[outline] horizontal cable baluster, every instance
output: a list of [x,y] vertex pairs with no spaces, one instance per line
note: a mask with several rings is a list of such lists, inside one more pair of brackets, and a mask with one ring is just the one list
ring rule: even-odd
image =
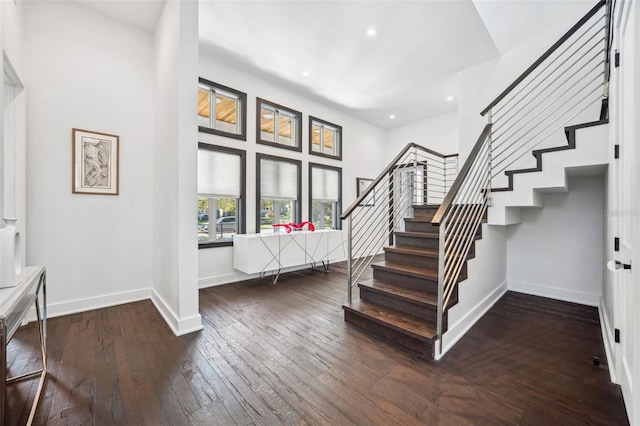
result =
[[[545,120],[551,117],[555,117],[553,120],[549,121],[545,128],[540,129],[536,126],[512,142],[509,146],[510,147],[514,145],[525,137],[531,132],[537,130],[539,130],[523,143],[518,144],[522,147],[523,146],[541,134],[551,125],[559,120],[570,111],[567,111],[559,115],[555,114],[575,99],[571,98],[565,101],[554,109],[544,118]],[[580,104],[581,103],[602,88],[601,84],[592,89],[589,93],[581,98],[576,104]],[[499,152],[494,152],[494,159],[496,159],[508,151],[505,149]],[[600,72],[591,82],[596,81],[597,77],[602,77],[604,73]],[[588,88],[584,85],[584,89]],[[543,119],[542,122],[546,122]]]
[[[524,156],[528,151],[525,151],[517,157],[512,159],[510,157],[506,157],[502,160],[493,166],[493,170],[492,177],[496,176],[516,161]],[[564,127],[565,123],[566,123],[593,105],[596,101],[600,99],[600,96],[597,96],[593,101],[589,103],[583,108],[577,112],[570,118],[554,128],[546,134],[545,138],[541,138],[541,142],[542,141],[559,130]],[[537,134],[540,134],[546,130],[558,120],[556,119],[551,122],[544,128]],[[602,87],[600,86],[590,92],[588,96],[592,96]],[[504,163],[509,160],[511,160],[509,163],[505,164]],[[582,100],[588,99],[585,96]],[[502,163],[504,166],[499,167]],[[533,147],[537,146],[539,143],[533,146]]]
[[[593,38],[597,36],[598,32],[597,30],[592,37],[584,42],[582,46],[575,50],[567,59],[560,56],[557,57],[547,65],[532,79],[521,88],[518,92],[513,94],[502,106],[494,110],[494,118],[505,114],[502,114],[503,109],[514,99],[518,99],[518,103],[522,102],[523,100],[527,98],[527,94],[520,96],[526,89],[534,83],[538,77],[542,77],[544,72],[554,65],[558,60],[562,59],[563,62],[557,65],[545,78],[548,78],[559,69],[570,59],[577,54],[581,47],[592,41]],[[562,52],[563,54],[581,40],[577,39]],[[497,118],[492,121],[496,126],[499,121]],[[598,24],[596,21],[589,29],[590,30]],[[531,93],[536,88],[534,88],[527,93]],[[598,30],[600,30],[604,27],[599,27]]]

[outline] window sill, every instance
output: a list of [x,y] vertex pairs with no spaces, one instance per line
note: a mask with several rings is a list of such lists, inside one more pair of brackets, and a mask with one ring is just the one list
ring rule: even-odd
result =
[[223,241],[211,242],[207,242],[199,243],[198,245],[198,249],[205,249],[209,248],[226,247],[233,246],[233,240],[225,240]]
[[262,140],[258,140],[257,143],[260,144],[270,146],[277,148],[289,150],[297,152],[302,152],[302,146],[298,147],[287,145],[281,144],[279,143],[266,141]]
[[227,137],[239,140],[246,141],[246,134],[238,134],[226,132],[219,130],[206,127],[202,126],[198,126],[198,130],[199,132],[211,134],[220,136]]
[[336,156],[334,155],[326,154],[314,151],[310,151],[309,154],[312,155],[327,158],[336,160],[340,161],[342,160],[342,156],[341,154]]

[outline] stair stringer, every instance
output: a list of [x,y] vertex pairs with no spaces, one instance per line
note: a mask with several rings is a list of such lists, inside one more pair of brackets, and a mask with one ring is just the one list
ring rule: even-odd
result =
[[568,175],[580,173],[587,174],[592,169],[599,169],[608,165],[610,144],[608,143],[609,131],[605,122],[599,125],[591,125],[587,127],[576,126],[573,130],[575,134],[575,148],[561,147],[555,151],[533,154],[540,157],[541,170],[522,173],[513,174],[512,179],[513,190],[492,192],[491,197],[491,206],[488,210],[488,224],[495,225],[508,225],[521,223],[521,208],[543,207],[543,194],[549,192],[568,192]]
[[475,240],[475,257],[467,261],[468,274],[466,279],[458,284],[458,304],[448,309],[448,329],[442,336],[442,351],[438,352],[440,347],[436,344],[435,359],[439,359],[447,353],[456,343],[502,296],[507,290],[506,267],[506,260],[507,228],[503,226],[495,226],[482,223],[482,239]]

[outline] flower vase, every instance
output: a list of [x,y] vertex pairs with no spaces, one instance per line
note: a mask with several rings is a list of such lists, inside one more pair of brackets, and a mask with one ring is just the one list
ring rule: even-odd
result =
[[21,236],[16,226],[17,219],[11,218],[5,218],[5,227],[0,229],[0,288],[15,287],[20,283],[19,278],[22,272],[22,259]]

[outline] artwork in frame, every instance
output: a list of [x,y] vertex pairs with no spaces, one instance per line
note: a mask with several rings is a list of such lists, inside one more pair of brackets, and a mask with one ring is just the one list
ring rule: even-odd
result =
[[[367,189],[373,182],[373,179],[363,178],[356,178],[357,182],[357,197],[360,197]],[[363,202],[362,206],[373,206],[375,203],[375,189],[369,195]]]
[[119,195],[119,136],[73,128],[72,133],[72,161],[73,165],[72,174],[72,193],[86,194]]

